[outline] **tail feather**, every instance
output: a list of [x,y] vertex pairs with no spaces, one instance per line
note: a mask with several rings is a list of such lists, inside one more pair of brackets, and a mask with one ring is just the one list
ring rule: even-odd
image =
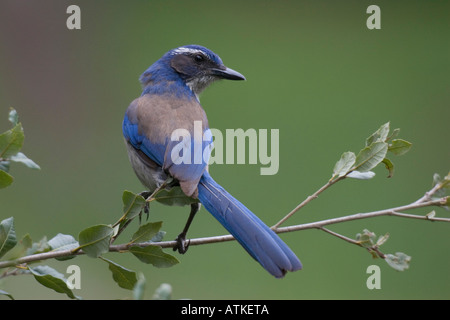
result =
[[209,174],[205,172],[200,181],[198,188],[199,193],[198,197],[200,201],[211,214],[228,230],[253,258],[259,262],[268,272],[278,278],[284,276],[287,271],[295,271],[302,268],[301,262],[286,244],[282,241],[280,237],[247,208],[213,180]]

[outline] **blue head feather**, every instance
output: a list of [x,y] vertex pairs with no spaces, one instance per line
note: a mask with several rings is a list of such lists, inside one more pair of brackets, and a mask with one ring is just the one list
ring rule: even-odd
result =
[[187,77],[184,75],[179,73],[171,66],[171,62],[174,57],[178,55],[195,55],[196,53],[200,53],[207,57],[211,62],[219,66],[223,66],[223,63],[219,56],[210,50],[200,45],[188,45],[176,48],[169,51],[165,54],[145,71],[139,79],[143,87],[143,91],[142,95],[150,93],[151,94],[167,94],[165,93],[175,94],[177,97],[186,96],[190,98],[196,97],[196,95],[187,84]]

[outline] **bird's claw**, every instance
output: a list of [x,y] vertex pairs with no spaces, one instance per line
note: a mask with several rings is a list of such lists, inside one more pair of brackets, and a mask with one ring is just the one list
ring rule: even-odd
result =
[[185,239],[186,235],[185,233],[182,233],[178,235],[178,237],[174,240],[178,243],[173,247],[173,251],[177,251],[181,254],[185,254],[187,252],[190,242],[190,241]]
[[[141,217],[144,212],[146,215],[146,221],[148,221],[149,215],[149,202],[146,201],[145,205],[144,205],[143,209],[139,214],[139,224],[141,224]],[[151,193],[147,191],[144,191],[139,194],[140,195],[146,199],[151,195]]]

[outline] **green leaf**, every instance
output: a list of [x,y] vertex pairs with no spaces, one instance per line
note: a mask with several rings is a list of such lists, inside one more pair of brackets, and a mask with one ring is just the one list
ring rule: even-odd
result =
[[8,119],[14,126],[18,124],[18,114],[16,110],[12,108],[10,108],[10,113],[9,111]]
[[373,246],[374,244],[374,240],[376,236],[375,233],[368,231],[370,230],[364,229],[362,233],[358,233],[356,236],[356,239],[362,247],[367,248],[369,248]]
[[387,177],[390,178],[393,176],[394,172],[394,166],[392,162],[387,158],[384,158],[382,161],[382,162],[385,166],[388,171],[389,172]]
[[63,275],[54,269],[48,266],[39,266],[32,268],[28,266],[28,269],[37,281],[44,286],[54,290],[59,293],[63,293],[67,295],[70,299],[75,299],[77,298],[69,288],[67,285],[66,280]]
[[140,226],[138,230],[134,233],[130,242],[130,243],[143,242],[151,240],[158,232],[160,229],[162,225],[162,221],[158,221],[160,222],[153,222],[155,223],[150,222]]
[[346,175],[355,162],[356,158],[355,154],[354,153],[349,151],[350,152],[344,152],[341,156],[340,160],[336,163],[334,168],[333,171],[333,178],[337,176],[341,177]]
[[1,160],[0,158],[0,170],[7,172],[9,171],[10,163],[10,161],[8,160],[3,160],[5,159]]
[[360,172],[365,172],[369,171],[379,164],[385,157],[388,149],[388,144],[380,141],[381,142],[375,142],[361,150],[357,156],[355,165],[352,170],[356,170]]
[[390,266],[396,270],[401,271],[403,271],[409,268],[409,264],[411,260],[411,257],[401,252],[398,252],[394,255],[390,254],[386,254],[385,256],[385,260],[389,265]]
[[165,205],[172,206],[183,206],[198,202],[198,200],[190,197],[186,196],[182,190],[180,186],[177,186],[173,187],[169,190],[163,189],[158,192],[154,197],[155,200]]
[[[449,194],[448,189],[450,189],[450,173],[442,179],[439,174],[435,173],[433,176],[433,184],[432,184],[435,191],[434,195],[432,197],[433,200],[437,200],[437,199],[446,197]],[[442,203],[444,205],[447,203]],[[449,205],[448,200],[447,202]]]
[[448,207],[446,206],[450,205],[450,196],[445,196],[447,197],[443,197],[446,199],[444,204],[442,205],[448,205],[443,207],[444,209],[445,207],[448,211]]
[[170,267],[174,265],[179,263],[178,259],[171,255],[164,253],[160,247],[151,245],[145,247],[141,247],[133,246],[128,250],[141,261],[147,264],[151,264],[159,268],[163,268]]
[[379,247],[385,243],[389,238],[389,233],[387,233],[383,236],[380,236],[377,241],[376,244],[377,247]]
[[79,242],[80,246],[77,248],[83,250],[87,256],[91,257],[96,258],[105,253],[109,251],[110,241],[114,231],[112,227],[108,225],[101,224],[90,227],[80,232],[79,237]]
[[15,218],[12,217],[5,219],[0,222],[0,257],[2,257],[17,244],[17,240],[14,227],[14,219]]
[[77,248],[80,245],[72,235],[68,235],[59,233],[57,235],[48,241],[48,245],[50,246],[52,251],[59,251],[64,250],[73,249]]
[[9,159],[14,162],[18,162],[22,163],[28,167],[28,168],[35,169],[40,169],[40,166],[38,165],[32,160],[25,156],[22,152],[19,152],[15,155],[10,157]]
[[139,272],[138,279],[133,289],[133,296],[134,300],[142,300],[144,296],[146,280],[143,274]]
[[7,292],[6,291],[0,290],[0,295],[2,295],[6,296],[12,300],[15,300],[13,296]]
[[0,158],[6,159],[12,156],[17,154],[22,148],[24,139],[24,135],[22,126],[19,122],[15,127],[7,131],[0,135]]
[[432,210],[432,211],[426,214],[425,217],[428,219],[432,219],[434,218],[436,214],[435,210]]
[[375,173],[371,171],[365,172],[360,172],[356,170],[352,171],[346,175],[349,178],[357,179],[362,180],[367,180],[373,178],[375,175]]
[[397,128],[393,130],[392,134],[388,137],[387,138],[385,141],[386,142],[397,137],[400,131],[400,130],[401,129]]
[[[72,250],[78,248],[79,244],[73,236],[59,233],[57,235],[48,241],[48,245],[50,246],[52,252],[53,251]],[[58,260],[62,261],[74,258],[74,256],[66,256],[68,257],[63,257],[55,258]]]
[[158,231],[150,240],[150,242],[158,242],[162,241],[162,240],[164,237],[166,233],[165,231]]
[[157,300],[170,300],[172,295],[172,287],[171,285],[166,283],[162,283],[155,291],[153,295],[152,299]]
[[48,241],[46,236],[45,236],[38,242],[33,242],[31,247],[28,249],[26,254],[29,255],[39,253],[47,252],[51,249],[49,245],[48,246]]
[[0,189],[9,186],[14,180],[14,178],[6,172],[2,170],[0,170]]
[[390,123],[388,122],[384,124],[379,128],[379,129],[366,139],[366,146],[368,146],[376,142],[385,142],[388,136],[390,128]]
[[142,210],[146,202],[144,198],[141,195],[135,194],[129,191],[125,190],[123,193],[122,199],[123,203],[123,210],[124,214],[123,219],[132,219],[141,213]]
[[24,235],[22,239],[20,241],[21,244],[26,250],[32,247],[32,243],[33,243],[30,235],[29,234],[25,234],[27,235]]
[[32,242],[31,237],[27,234],[20,240],[19,240],[15,247],[8,251],[6,260],[15,260],[26,255],[27,255],[28,250],[32,247]]
[[116,283],[122,288],[130,290],[134,290],[133,289],[138,280],[135,272],[124,267],[110,260],[104,258],[100,258],[109,264],[109,269],[112,273],[113,278]]
[[450,171],[444,178],[444,179],[442,183],[442,187],[445,188],[450,188]]
[[389,144],[388,151],[389,151],[398,156],[401,155],[402,155],[409,151],[412,146],[413,145],[409,142],[402,139],[395,139]]

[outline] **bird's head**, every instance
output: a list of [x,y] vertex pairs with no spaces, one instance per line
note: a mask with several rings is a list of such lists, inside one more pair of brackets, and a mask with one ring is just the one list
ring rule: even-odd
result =
[[210,84],[215,81],[220,79],[239,80],[245,80],[245,77],[240,73],[225,66],[219,56],[207,48],[197,45],[188,45],[173,49],[168,52],[147,70],[140,78],[142,84],[146,86],[149,84],[156,84],[161,85],[161,81],[170,81],[181,82],[188,86],[191,91],[197,96],[202,91]]

